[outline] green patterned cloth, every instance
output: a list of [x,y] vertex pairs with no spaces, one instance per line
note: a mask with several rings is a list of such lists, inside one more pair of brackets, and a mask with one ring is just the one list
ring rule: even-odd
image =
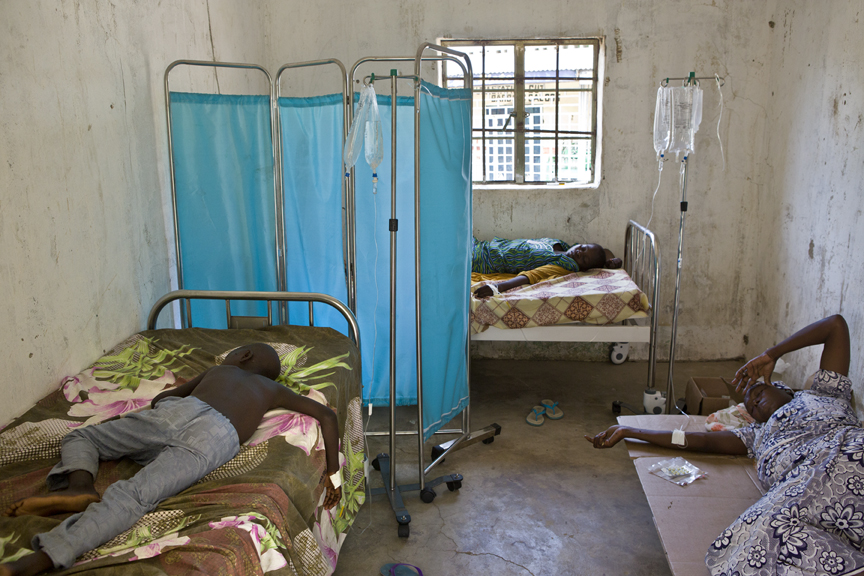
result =
[[554,264],[572,272],[578,272],[579,268],[574,260],[562,253],[554,251],[554,244],[560,244],[566,252],[570,245],[558,239],[549,238],[508,240],[496,237],[489,241],[480,241],[473,237],[472,272],[484,274],[501,273],[518,274],[524,271],[529,271],[545,265]]

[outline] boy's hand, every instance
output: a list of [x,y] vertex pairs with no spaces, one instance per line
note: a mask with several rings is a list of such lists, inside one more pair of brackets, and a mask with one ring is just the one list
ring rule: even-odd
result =
[[593,444],[594,448],[602,449],[603,448],[610,448],[626,437],[626,427],[618,425],[614,425],[602,432],[601,432],[594,436],[584,435],[585,439]]
[[342,490],[341,486],[335,489],[329,475],[325,473],[325,485],[327,493],[323,505],[325,509],[331,509],[340,502],[342,495]]

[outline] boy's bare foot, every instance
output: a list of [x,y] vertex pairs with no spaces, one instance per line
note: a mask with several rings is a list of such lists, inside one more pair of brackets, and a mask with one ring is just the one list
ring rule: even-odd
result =
[[32,576],[54,568],[53,562],[47,554],[40,550],[32,554],[25,556],[14,562],[5,564],[0,564],[0,576]]
[[[101,501],[100,495],[94,490],[80,490],[66,489],[39,496],[34,496],[20,500],[12,504],[5,512],[5,516],[20,516],[25,515],[48,516],[56,514],[72,512],[80,512],[86,509],[91,503]],[[1,571],[0,576],[4,576]]]

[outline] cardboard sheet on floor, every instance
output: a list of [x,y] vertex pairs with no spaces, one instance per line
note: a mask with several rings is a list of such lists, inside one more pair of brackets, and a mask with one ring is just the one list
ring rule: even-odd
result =
[[[709,574],[703,558],[709,546],[735,519],[762,496],[752,461],[746,457],[695,453],[684,450],[659,448],[642,442],[627,441],[627,446],[653,515],[655,524],[674,576],[704,576]],[[656,462],[675,456],[683,457],[709,475],[684,487],[679,486],[650,473],[647,469]],[[686,416],[664,415],[619,416],[619,424],[640,428],[664,430],[674,429],[686,422],[685,431],[704,431],[704,416],[691,416],[689,422]]]

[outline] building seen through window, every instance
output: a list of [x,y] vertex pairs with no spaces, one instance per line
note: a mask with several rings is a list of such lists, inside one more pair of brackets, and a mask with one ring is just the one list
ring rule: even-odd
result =
[[[442,40],[441,44],[468,54],[474,73],[472,144],[473,182],[488,184],[589,183],[594,181],[597,132],[597,76],[600,42],[598,38],[577,39],[517,40]],[[445,85],[452,88],[465,87],[461,66],[448,61],[443,68]]]

